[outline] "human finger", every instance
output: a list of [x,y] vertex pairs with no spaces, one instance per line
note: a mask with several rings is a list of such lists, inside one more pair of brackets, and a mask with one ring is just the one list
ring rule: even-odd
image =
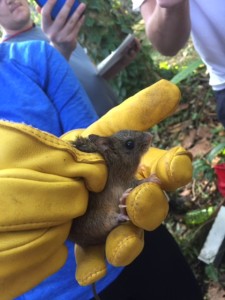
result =
[[42,27],[44,31],[47,29],[49,29],[53,22],[51,15],[52,10],[54,6],[55,5],[57,0],[48,0],[44,6],[43,6],[41,10],[42,20]]
[[86,7],[87,6],[83,3],[80,4],[71,16],[70,17],[70,13],[74,3],[74,0],[67,0],[61,9],[54,21],[56,27],[57,26],[58,28],[62,28],[69,22],[77,22],[79,19],[83,14]]
[[61,33],[68,41],[72,40],[76,40],[77,38],[77,36],[83,24],[85,19],[85,15],[83,14],[80,18],[80,14],[77,14],[77,15],[70,18],[67,22],[64,27],[61,31]]

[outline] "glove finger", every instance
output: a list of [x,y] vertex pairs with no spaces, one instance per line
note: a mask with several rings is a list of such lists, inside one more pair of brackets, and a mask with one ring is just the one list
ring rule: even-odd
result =
[[75,256],[77,265],[76,272],[76,276],[75,274],[76,279],[81,286],[84,286],[89,285],[97,281],[106,275],[107,269],[105,259],[105,249],[104,245],[93,246],[89,247],[83,248],[77,245],[76,244],[75,251]]
[[82,135],[86,137],[91,134],[97,134],[103,136],[108,136],[125,129],[145,131],[167,117],[174,112],[179,102],[181,96],[178,87],[169,81],[165,80],[161,80],[156,83],[143,90],[131,97],[112,109],[106,114],[83,131]]
[[131,191],[126,200],[126,207],[127,213],[130,219],[136,226],[146,230],[151,231],[157,228],[165,219],[168,213],[169,207],[167,197],[165,193],[158,184],[154,183],[143,183]]
[[111,231],[107,238],[106,243],[105,252],[106,250],[106,258],[109,263],[117,267],[121,266],[125,266],[129,264],[140,254],[143,249],[144,245],[144,231],[136,226],[129,222],[124,224],[120,225]]
[[150,148],[148,152],[142,158],[140,166],[137,172],[137,178],[139,179],[148,178],[151,174],[155,174],[160,179],[161,183],[161,189],[168,191],[173,191],[189,183],[192,179],[192,174],[193,170],[192,163],[192,158],[191,154],[182,147],[178,146],[167,150],[163,150],[156,148]]

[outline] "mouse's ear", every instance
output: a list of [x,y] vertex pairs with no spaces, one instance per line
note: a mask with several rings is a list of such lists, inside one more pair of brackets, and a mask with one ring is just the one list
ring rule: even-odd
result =
[[83,152],[91,153],[96,152],[97,152],[97,148],[94,143],[93,143],[88,139],[84,138],[80,136],[75,140],[70,143],[74,146],[74,147]]
[[93,134],[92,134],[88,136],[88,138],[91,142],[95,143],[98,139],[99,137],[100,139],[100,136]]
[[88,135],[90,136],[88,137],[91,142],[95,144],[98,149],[99,149],[101,153],[102,152],[106,151],[109,147],[109,138],[105,137],[102,137],[94,134],[90,134],[92,135]]

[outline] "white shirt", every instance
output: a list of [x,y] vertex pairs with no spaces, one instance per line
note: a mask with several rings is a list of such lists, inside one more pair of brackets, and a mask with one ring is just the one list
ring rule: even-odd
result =
[[138,10],[142,4],[145,0],[132,0],[133,8],[133,10]]
[[225,88],[225,0],[190,0],[190,11],[192,26],[192,31],[191,33],[194,45],[196,50],[199,54],[206,65],[209,72],[210,78],[210,84],[214,90],[220,90]]
[[[195,48],[199,54],[206,66],[210,76],[209,82],[214,90],[220,90],[225,88],[225,0],[189,0],[190,4],[191,28],[191,34]],[[144,0],[133,0],[133,9],[136,10],[141,6]]]

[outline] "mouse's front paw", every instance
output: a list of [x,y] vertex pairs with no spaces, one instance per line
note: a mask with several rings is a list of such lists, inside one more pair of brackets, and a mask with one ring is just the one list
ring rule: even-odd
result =
[[161,184],[161,180],[158,178],[156,174],[151,174],[150,176],[146,178],[139,181],[141,183],[139,184],[147,182],[151,183],[155,183],[159,185]]
[[118,214],[118,219],[119,223],[121,223],[126,222],[130,220],[127,214],[120,214],[122,213]]
[[124,220],[128,221],[129,219],[128,214],[127,216],[126,206],[127,208],[126,201],[126,200],[128,196],[132,190],[132,188],[130,188],[126,190],[122,195],[119,200],[119,208],[120,212],[119,216],[120,214],[119,220],[122,221],[126,221]]

